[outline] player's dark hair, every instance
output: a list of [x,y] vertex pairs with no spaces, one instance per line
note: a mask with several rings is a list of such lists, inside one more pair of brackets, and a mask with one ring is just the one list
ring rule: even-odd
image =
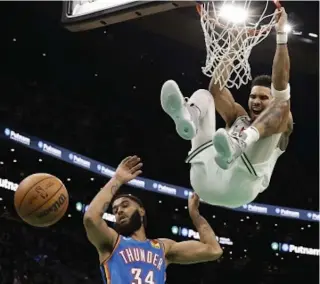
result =
[[[141,200],[137,197],[130,194],[120,194],[115,196],[114,196],[112,200],[112,204],[111,202],[112,205],[115,201],[116,200],[123,197],[130,199],[137,203],[141,208],[145,209],[145,208]],[[143,217],[143,223],[145,230],[147,227],[147,220],[146,213]]]
[[255,86],[261,86],[271,88],[271,85],[272,81],[271,76],[267,75],[260,75],[256,77],[255,77],[253,81],[252,80],[251,88],[253,88]]

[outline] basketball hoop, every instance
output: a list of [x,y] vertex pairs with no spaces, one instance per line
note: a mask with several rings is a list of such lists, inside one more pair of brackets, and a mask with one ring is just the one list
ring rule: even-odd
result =
[[[279,9],[281,6],[279,1],[272,1],[275,5],[268,5],[270,1],[255,1],[247,0],[243,1],[227,0],[222,1],[207,1],[197,5],[197,10],[201,19],[201,24],[204,35],[207,54],[205,67],[202,67],[202,71],[206,76],[214,78],[214,83],[219,85],[221,89],[225,87],[230,88],[236,87],[237,89],[242,85],[246,84],[252,79],[249,59],[252,48],[264,40],[269,34],[276,23],[276,17],[278,13],[274,11],[275,6]],[[254,2],[253,8],[251,2]]]

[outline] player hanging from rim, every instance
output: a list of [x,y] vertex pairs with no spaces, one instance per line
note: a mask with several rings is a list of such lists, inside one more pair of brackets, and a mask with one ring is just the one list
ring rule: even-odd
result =
[[[172,263],[187,264],[211,261],[218,259],[222,254],[222,250],[211,227],[205,219],[200,215],[198,210],[199,204],[199,197],[195,194],[189,198],[188,206],[190,216],[200,236],[200,241],[188,241],[178,242],[168,239],[161,239],[151,240],[147,239],[145,230],[146,226],[146,212],[140,200],[132,195],[116,195],[121,185],[137,177],[141,172],[142,164],[137,156],[129,157],[123,160],[118,167],[113,178],[105,185],[92,201],[87,211],[84,216],[84,224],[88,238],[98,251],[101,271],[104,283],[122,284],[126,283],[165,284],[165,271],[167,266]],[[109,207],[112,203],[112,209],[116,219],[115,230],[109,227],[102,217],[104,213]]]
[[[191,184],[202,199],[211,204],[234,208],[253,201],[258,195],[268,187],[275,164],[280,155],[286,150],[293,127],[293,121],[290,109],[290,94],[289,77],[290,63],[287,46],[287,35],[284,30],[287,23],[287,14],[282,7],[275,27],[277,32],[277,45],[272,68],[272,77],[264,75],[257,77],[253,80],[248,102],[249,114],[234,99],[229,90],[224,87],[221,91],[218,84],[214,84],[214,78],[212,78],[208,91],[202,89],[195,92],[186,103],[177,84],[171,80],[164,84],[161,91],[161,103],[164,110],[174,120],[178,134],[186,140],[191,140],[192,148],[186,161],[191,164],[190,176]],[[215,108],[222,117],[226,124],[226,128],[216,129]]]

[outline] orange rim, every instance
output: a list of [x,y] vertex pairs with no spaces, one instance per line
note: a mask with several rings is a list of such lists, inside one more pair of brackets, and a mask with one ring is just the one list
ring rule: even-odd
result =
[[[262,29],[262,33],[268,32],[271,28],[272,27],[268,27],[266,28],[262,27],[261,29],[257,30],[252,28],[248,28],[248,32],[250,35],[254,35],[259,34]],[[201,16],[202,10],[202,4],[198,3],[196,5],[196,9],[199,15],[200,16]],[[276,0],[271,1],[273,2],[277,9],[280,9],[282,7],[280,3],[280,1]],[[214,18],[211,18],[219,27],[224,28],[226,27],[222,24],[218,22],[216,22]]]
[[199,15],[201,15],[202,5],[202,4],[197,3],[196,6],[197,11]]

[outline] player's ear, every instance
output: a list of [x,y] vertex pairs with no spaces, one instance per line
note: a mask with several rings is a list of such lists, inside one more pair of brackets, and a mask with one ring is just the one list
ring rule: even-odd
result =
[[140,216],[143,216],[141,217],[145,216],[145,209],[141,207],[140,206],[139,211]]

